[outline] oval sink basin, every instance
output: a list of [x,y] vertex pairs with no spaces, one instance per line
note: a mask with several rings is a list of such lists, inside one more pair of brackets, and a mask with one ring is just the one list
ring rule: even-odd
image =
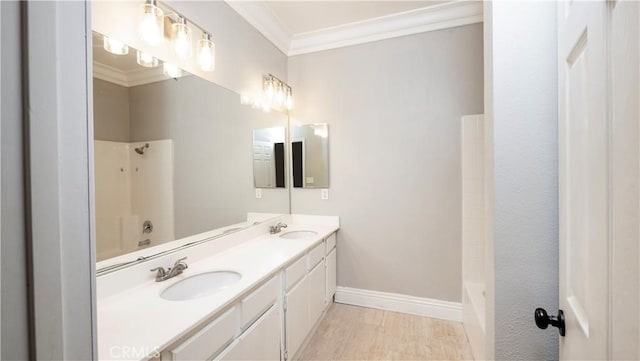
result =
[[314,236],[318,234],[317,232],[308,230],[299,230],[297,231],[293,231],[285,233],[280,236],[281,238],[290,239],[302,239]]
[[175,301],[180,301],[194,299],[211,295],[227,288],[241,279],[241,274],[233,271],[216,271],[212,272],[203,273],[186,278],[172,285],[161,292],[160,297],[166,300]]

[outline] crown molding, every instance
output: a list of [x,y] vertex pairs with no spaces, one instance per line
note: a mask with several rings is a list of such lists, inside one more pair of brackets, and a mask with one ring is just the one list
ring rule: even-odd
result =
[[116,68],[94,61],[93,64],[93,77],[125,87],[131,87],[166,80],[171,79],[164,75],[160,66],[153,68],[141,68],[125,72]]
[[476,23],[483,22],[483,6],[481,1],[455,1],[408,11],[365,20],[305,33],[292,34],[271,10],[264,1],[251,1],[225,0],[227,4],[260,32],[277,47],[288,56],[298,55],[409,35]]
[[286,55],[289,50],[292,34],[273,12],[263,0],[259,1],[249,1],[225,0],[226,3],[250,24],[260,32],[280,50]]
[[482,22],[483,18],[483,6],[481,1],[456,1],[389,15],[311,32],[298,34],[293,36],[288,54],[290,56],[332,49],[409,35]]

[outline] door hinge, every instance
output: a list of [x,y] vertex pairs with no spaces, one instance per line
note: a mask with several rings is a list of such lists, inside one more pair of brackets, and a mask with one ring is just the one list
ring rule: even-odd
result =
[[288,350],[285,350],[284,353],[284,360],[287,361],[288,359]]
[[287,309],[287,303],[285,303],[287,302],[283,303],[283,311],[285,311],[286,313]]

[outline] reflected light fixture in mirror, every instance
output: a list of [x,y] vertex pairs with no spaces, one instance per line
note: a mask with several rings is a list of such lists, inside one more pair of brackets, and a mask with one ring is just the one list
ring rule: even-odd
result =
[[215,68],[215,45],[211,39],[211,35],[205,32],[202,37],[198,42],[198,60],[200,68],[204,71],[213,71]]
[[139,20],[139,35],[140,39],[152,46],[158,45],[163,41],[164,35],[164,12],[157,5],[156,0],[148,0],[147,2],[141,5],[141,12]]
[[103,38],[103,48],[110,53],[117,55],[124,55],[128,54],[129,50],[128,46],[125,44],[115,39],[105,36]]
[[191,54],[191,29],[187,25],[187,21],[185,17],[180,16],[177,21],[171,25],[172,29],[172,34],[173,48],[175,55],[179,58],[184,60],[188,58]]
[[167,76],[173,78],[178,78],[182,76],[182,70],[176,65],[168,63],[163,63],[163,73]]
[[142,66],[145,67],[151,68],[156,67],[160,64],[157,58],[148,53],[143,52],[139,50],[137,50],[137,63]]

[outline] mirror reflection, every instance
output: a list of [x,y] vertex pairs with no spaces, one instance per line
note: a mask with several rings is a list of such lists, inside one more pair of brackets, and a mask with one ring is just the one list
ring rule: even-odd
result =
[[285,143],[285,127],[272,128],[254,129],[253,134],[253,159],[254,181],[256,188],[285,188],[285,157],[284,153]]
[[[155,66],[147,67],[139,64],[137,50],[130,47],[119,56],[105,50],[103,36],[94,32],[93,47],[94,69],[94,135],[97,259],[101,261],[134,252],[130,257],[135,260],[146,249],[151,255],[158,245],[170,246],[172,241],[195,235],[212,236],[240,228],[276,214],[288,213],[288,193],[284,187],[284,162],[279,166],[273,165],[274,174],[264,178],[265,184],[273,184],[274,189],[267,189],[260,200],[255,198],[252,153],[256,133],[253,129],[281,129],[272,133],[273,152],[285,154],[284,135],[287,124],[287,116],[274,111],[267,113],[241,105],[239,94],[182,71],[164,72],[161,59],[155,59]],[[278,182],[282,173],[282,185]]]
[[318,124],[312,124],[293,126],[291,142],[292,162],[293,187],[300,188],[329,188],[329,160],[328,137],[328,124],[324,123]]

